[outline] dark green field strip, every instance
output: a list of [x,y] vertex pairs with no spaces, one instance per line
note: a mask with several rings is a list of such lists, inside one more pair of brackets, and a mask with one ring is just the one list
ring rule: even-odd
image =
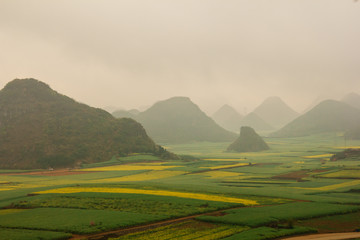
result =
[[15,202],[10,206],[13,208],[69,208],[78,209],[101,210],[107,210],[128,212],[149,214],[156,215],[162,215],[170,217],[176,217],[199,213],[208,212],[242,205],[233,203],[219,202],[184,198],[149,195],[105,193],[77,193],[62,195],[56,194],[44,195],[40,195],[32,197]]
[[268,224],[298,219],[308,219],[322,216],[347,213],[360,210],[360,206],[333,204],[322,203],[306,202],[297,202],[295,203],[291,203],[273,206],[257,207],[243,208],[224,211],[224,216],[201,216],[196,219],[204,221],[243,225],[254,227],[260,226]]
[[21,228],[35,230],[44,230],[68,232],[82,234],[98,232],[129,226],[156,221],[168,218],[168,216],[154,215],[135,213],[113,211],[101,210],[85,210],[75,209],[53,208],[39,208],[37,209],[31,209],[4,215],[0,218],[0,227],[13,228]]
[[0,239],[5,240],[58,240],[64,240],[69,238],[73,235],[69,233],[59,232],[46,231],[36,230],[18,229],[4,228],[0,228]]

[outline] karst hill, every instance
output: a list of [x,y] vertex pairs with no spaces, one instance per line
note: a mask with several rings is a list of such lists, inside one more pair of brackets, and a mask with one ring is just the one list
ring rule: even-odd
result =
[[282,127],[293,120],[294,119],[299,116],[299,114],[289,107],[281,98],[277,97],[273,96],[275,97],[270,97],[264,100],[253,112],[255,113],[268,124],[276,129],[278,129]]
[[215,112],[212,116],[216,123],[227,130],[234,132],[238,131],[240,127],[240,122],[243,117],[240,113],[239,113],[232,107],[226,104],[225,104]]
[[130,153],[164,153],[164,149],[154,143],[147,135],[143,127],[135,121],[129,118],[117,119],[105,111],[79,103],[68,97],[58,93],[50,88],[47,84],[34,79],[15,79],[7,84],[0,92],[0,168],[27,168],[70,167],[85,163],[104,161],[108,160],[115,155],[124,155]]
[[240,135],[227,149],[227,151],[242,152],[255,152],[262,151],[270,149],[269,148],[265,141],[250,127],[246,126],[242,126],[240,130]]
[[156,142],[165,143],[183,143],[195,141],[208,141],[213,142],[232,141],[236,138],[236,134],[228,131],[216,124],[214,120],[209,117],[195,104],[187,97],[174,97],[169,99],[155,103],[152,107],[145,111],[140,113],[136,116],[136,120],[142,124],[151,138],[153,138]]

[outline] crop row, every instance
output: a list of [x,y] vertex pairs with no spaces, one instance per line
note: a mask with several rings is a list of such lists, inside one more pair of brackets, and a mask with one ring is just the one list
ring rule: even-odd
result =
[[68,239],[72,235],[68,233],[58,232],[46,231],[32,230],[22,229],[18,229],[0,228],[0,239],[15,240],[25,240],[23,239],[30,240],[40,240],[38,239],[47,240],[61,240]]
[[242,227],[229,225],[209,224],[200,222],[198,221],[190,220],[185,222],[177,223],[144,231],[136,233],[129,234],[117,239],[126,240],[136,240],[155,239],[162,240],[169,239],[188,240],[192,239],[205,240],[220,239],[234,234],[243,231],[247,229],[246,227]]
[[359,210],[360,206],[333,204],[306,202],[296,202],[298,203],[281,204],[281,205],[261,207],[251,208],[243,208],[224,211],[224,216],[201,216],[196,219],[205,221],[229,224],[235,224],[254,227],[276,222],[280,222],[295,219],[307,219],[316,217],[329,215],[346,213]]
[[288,228],[280,228],[276,229],[268,227],[261,227],[252,229],[233,235],[223,239],[226,240],[239,240],[237,239],[246,240],[262,240],[273,239],[286,236],[300,234],[316,232],[314,229],[305,227],[297,227],[286,229]]
[[[219,202],[211,202],[189,199],[180,199],[174,202],[175,198],[171,198],[159,197],[154,199],[150,199],[138,197],[124,197],[127,195],[109,196],[103,195],[103,197],[96,197],[92,196],[88,197],[84,196],[58,196],[58,195],[35,197],[13,203],[11,207],[20,208],[69,208],[78,209],[101,210],[107,210],[129,212],[162,215],[166,215],[170,217],[182,216],[205,212],[212,211],[222,208],[227,208],[237,204],[231,204]],[[18,209],[4,210],[0,211],[0,216],[3,211],[19,211]]]
[[98,232],[134,225],[141,224],[149,222],[162,220],[167,218],[167,216],[124,212],[115,211],[99,210],[64,209],[62,208],[38,208],[36,209],[30,209],[18,212],[9,213],[4,217],[0,217],[0,227],[7,228],[21,228],[35,230],[44,230],[66,232],[84,234]]

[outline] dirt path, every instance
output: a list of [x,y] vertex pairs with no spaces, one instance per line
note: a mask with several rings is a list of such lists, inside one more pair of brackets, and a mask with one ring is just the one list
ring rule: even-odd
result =
[[[68,240],[78,240],[82,239],[93,240],[104,240],[109,238],[110,237],[117,237],[130,233],[142,231],[159,227],[169,225],[175,223],[182,222],[188,220],[193,219],[199,216],[208,215],[222,214],[222,212],[226,210],[231,210],[229,209],[222,209],[224,210],[219,210],[212,212],[203,213],[179,218],[166,220],[154,223],[138,226],[131,227],[105,232],[95,234],[83,235],[72,235],[74,236]],[[230,208],[233,209],[244,208],[242,207],[238,207],[234,208]]]
[[286,238],[283,238],[283,240],[334,240],[349,239],[360,238],[360,232],[348,232],[344,233],[335,233],[319,234],[315,234],[302,236]]

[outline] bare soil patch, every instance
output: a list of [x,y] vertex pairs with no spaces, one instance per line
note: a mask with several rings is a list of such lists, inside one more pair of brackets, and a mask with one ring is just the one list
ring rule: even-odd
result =
[[308,171],[307,171],[299,170],[301,171],[297,171],[284,174],[278,175],[271,177],[274,179],[282,179],[293,180],[302,181],[302,177],[303,178],[308,176]]
[[296,225],[298,225],[315,228],[318,229],[319,233],[325,233],[348,232],[352,232],[356,230],[356,229],[360,229],[360,212],[354,212],[356,213],[352,213],[341,215],[337,215],[318,218],[306,220],[298,221]]
[[316,234],[300,236],[297,237],[283,238],[283,240],[332,240],[351,239],[356,239],[360,238],[360,232],[347,232],[345,233],[336,233],[320,234]]

